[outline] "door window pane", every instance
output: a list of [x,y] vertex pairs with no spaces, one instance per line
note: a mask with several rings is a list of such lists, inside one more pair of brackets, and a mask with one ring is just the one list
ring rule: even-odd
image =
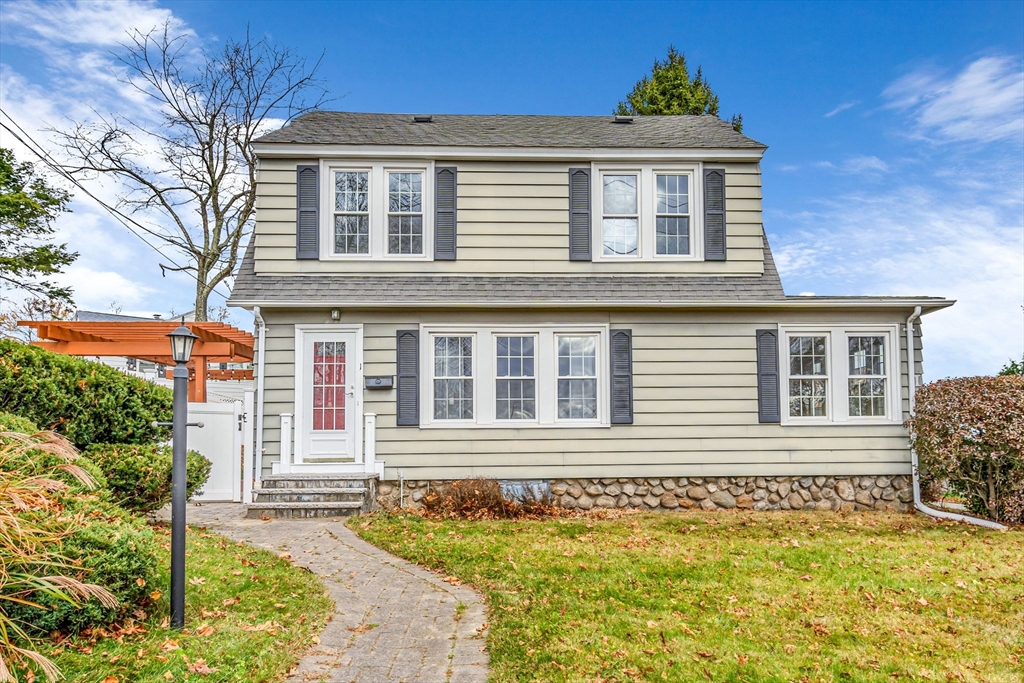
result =
[[433,340],[434,366],[433,392],[434,412],[434,419],[443,420],[464,420],[473,419],[473,365],[472,354],[473,338],[469,336],[435,336]]
[[346,342],[313,342],[313,372],[312,391],[313,431],[346,430]]
[[507,420],[531,420],[536,418],[535,371],[535,338],[531,336],[497,336],[496,341],[496,419]]
[[885,336],[850,336],[848,340],[848,349],[849,377],[848,381],[849,413],[851,417],[869,417],[886,416],[886,401]]
[[794,417],[827,417],[828,366],[827,357],[827,338],[822,336],[797,336],[789,338],[789,416]]
[[558,374],[557,385],[557,419],[597,419],[597,384],[596,337],[591,335],[584,336],[560,336],[556,337]]

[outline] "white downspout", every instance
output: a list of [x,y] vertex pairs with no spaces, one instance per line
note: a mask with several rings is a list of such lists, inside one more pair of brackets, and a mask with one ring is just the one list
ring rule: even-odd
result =
[[263,450],[264,398],[265,341],[266,335],[266,326],[259,306],[254,306],[253,313],[257,327],[258,341],[257,373],[256,386],[255,428],[256,432],[253,463],[254,469],[253,475],[256,483],[254,487],[258,489],[261,481]]
[[[925,505],[921,499],[920,484],[918,476],[918,456],[915,450],[911,447],[912,467],[912,483],[915,508],[922,513],[936,518],[968,523],[992,529],[1003,530],[1008,528],[996,522],[956,513],[934,509]],[[909,412],[912,417],[915,410],[915,383],[914,322],[919,319],[922,311],[921,307],[917,306],[907,320],[906,335],[908,363]]]

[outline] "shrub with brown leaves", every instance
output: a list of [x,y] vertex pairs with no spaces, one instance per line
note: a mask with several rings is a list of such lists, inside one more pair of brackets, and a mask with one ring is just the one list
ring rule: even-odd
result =
[[907,422],[913,446],[919,457],[919,464],[924,480],[946,481],[951,489],[965,498],[968,509],[976,514],[1000,521],[1013,521],[1020,498],[1024,496],[1024,376],[1010,375],[995,377],[971,377],[940,380],[924,386],[917,390],[915,415]]
[[448,519],[515,519],[563,516],[566,511],[554,505],[547,496],[539,495],[527,487],[522,495],[510,500],[503,493],[501,485],[497,480],[484,478],[456,480],[440,491],[429,493],[423,500],[423,512],[424,516]]

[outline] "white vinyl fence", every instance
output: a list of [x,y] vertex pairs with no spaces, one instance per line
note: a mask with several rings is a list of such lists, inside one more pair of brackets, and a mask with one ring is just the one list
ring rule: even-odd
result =
[[242,502],[243,488],[243,472],[251,471],[252,453],[252,392],[247,392],[244,401],[235,401],[228,403],[188,403],[188,423],[202,422],[204,427],[190,426],[187,432],[188,448],[199,452],[211,461],[212,466],[209,478],[202,491],[194,500],[207,502],[220,501]]

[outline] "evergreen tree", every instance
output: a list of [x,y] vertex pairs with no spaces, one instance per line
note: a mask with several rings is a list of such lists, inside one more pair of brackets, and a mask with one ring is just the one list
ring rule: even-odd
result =
[[[691,80],[684,53],[677,52],[674,46],[670,46],[665,61],[655,60],[650,76],[644,76],[635,86],[624,102],[619,102],[614,114],[619,115],[719,115],[719,100],[699,67]],[[738,114],[732,117],[731,123],[736,132],[742,132],[743,116]]]

